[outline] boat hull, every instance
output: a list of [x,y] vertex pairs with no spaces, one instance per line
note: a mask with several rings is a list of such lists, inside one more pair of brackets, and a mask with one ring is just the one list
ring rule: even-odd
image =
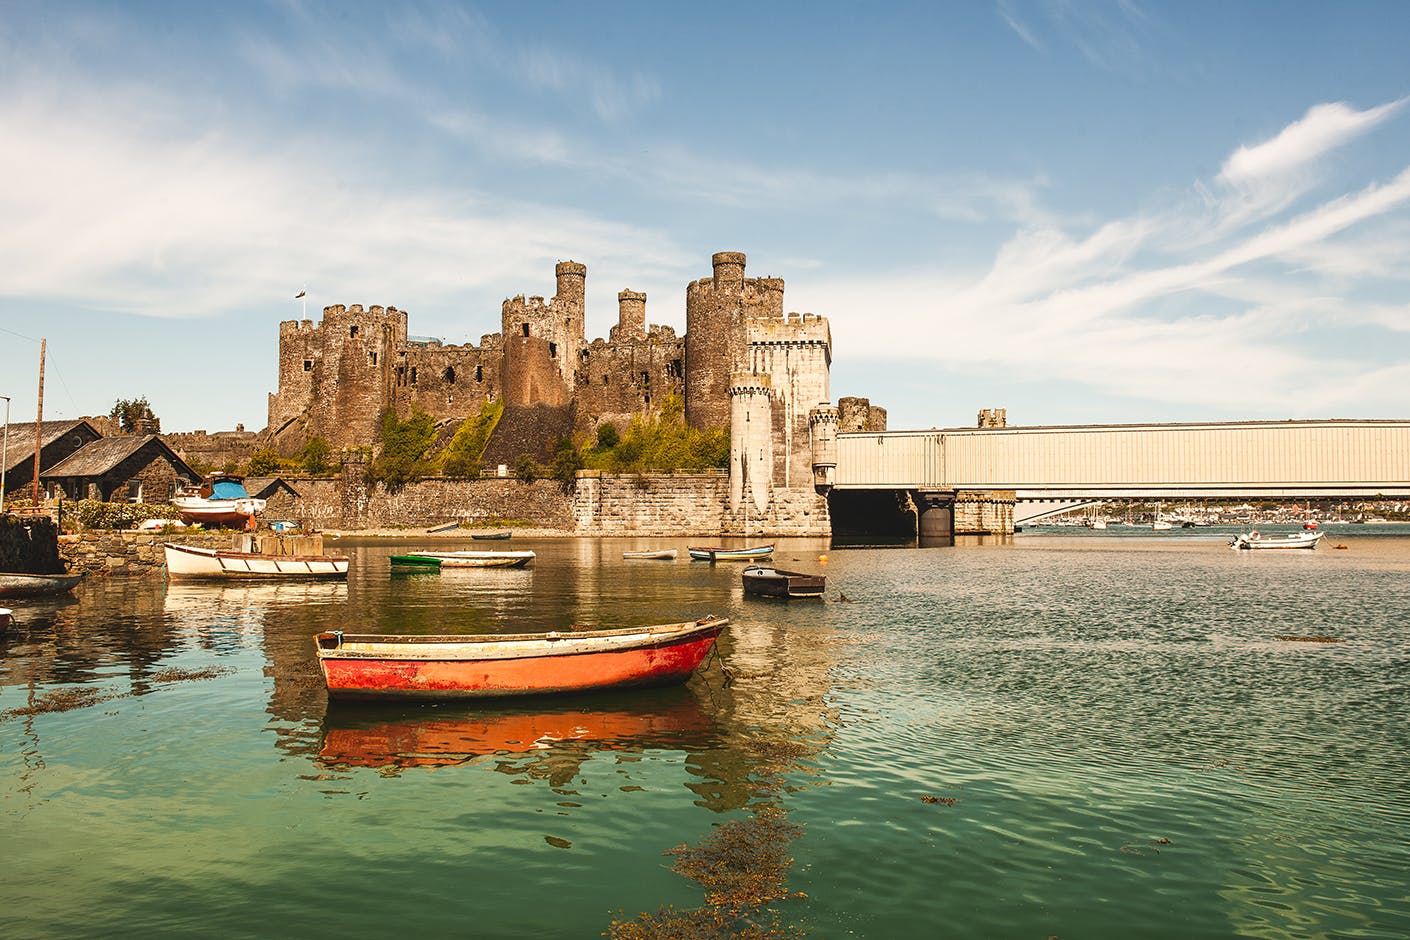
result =
[[826,577],[803,573],[751,566],[741,574],[745,592],[758,596],[787,599],[822,598],[825,590]]
[[1286,536],[1274,536],[1238,535],[1230,542],[1230,548],[1236,550],[1314,550],[1324,533],[1318,532],[1301,532]]
[[774,549],[773,545],[762,546],[740,549],[731,549],[719,547],[689,547],[688,551],[692,560],[724,561],[739,560],[747,561],[765,558],[771,555]]
[[309,579],[342,579],[348,577],[349,559],[344,556],[307,555],[276,555],[215,550],[169,544],[164,545],[168,576],[174,578],[206,578],[224,580],[269,579],[304,580]]
[[512,536],[512,531],[507,531],[503,532],[471,534],[472,540],[509,540]]
[[403,565],[412,564],[435,563],[441,568],[517,568],[529,565],[536,556],[532,550],[522,551],[493,551],[413,552],[403,555],[393,556],[393,563]]
[[702,664],[728,619],[708,618],[700,621],[627,630],[537,634],[509,636],[423,637],[353,636],[326,632],[316,638],[317,653],[330,697],[354,699],[458,699],[545,695],[683,683]]
[[673,560],[677,558],[678,553],[676,549],[660,550],[630,551],[623,552],[623,558],[630,559]]
[[265,501],[253,498],[224,500],[220,499],[212,500],[199,497],[175,497],[172,501],[182,521],[188,524],[199,524],[209,526],[228,525],[232,524],[243,525],[265,508]]
[[0,572],[0,597],[21,597],[54,595],[69,592],[82,580],[82,574],[37,574]]

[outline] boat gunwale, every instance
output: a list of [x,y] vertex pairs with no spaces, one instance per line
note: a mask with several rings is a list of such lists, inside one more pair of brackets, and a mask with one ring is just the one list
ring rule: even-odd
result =
[[[314,636],[319,659],[395,659],[400,660],[475,659],[460,655],[434,655],[438,652],[462,654],[480,647],[491,650],[495,646],[536,644],[544,649],[500,650],[502,655],[484,658],[532,658],[541,656],[586,655],[628,648],[639,649],[671,644],[710,632],[717,634],[731,622],[727,617],[709,617],[701,620],[641,627],[588,631],[557,631],[523,634],[411,635],[383,634],[346,634],[328,630]],[[574,652],[553,650],[553,644],[560,643],[583,645],[594,641],[616,639],[640,635],[642,641],[636,646],[609,646],[605,649],[590,648]],[[430,655],[416,657],[413,652],[428,646],[451,647],[443,651],[427,651]],[[324,646],[324,639],[335,641],[336,646]],[[368,647],[364,649],[348,649],[349,644]]]

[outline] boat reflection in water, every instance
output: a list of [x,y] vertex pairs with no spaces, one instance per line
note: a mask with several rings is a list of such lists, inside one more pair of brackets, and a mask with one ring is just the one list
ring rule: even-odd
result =
[[294,608],[305,605],[318,605],[347,602],[348,588],[346,581],[248,582],[200,581],[168,582],[164,599],[164,611],[170,615],[204,615],[216,609],[234,608],[241,609],[279,606]]
[[328,703],[318,761],[326,766],[395,767],[438,767],[462,764],[482,756],[572,750],[581,755],[587,751],[629,751],[649,749],[700,750],[712,745],[719,733],[716,723],[689,688],[670,688],[619,695],[576,696],[556,699],[454,706],[378,705]]

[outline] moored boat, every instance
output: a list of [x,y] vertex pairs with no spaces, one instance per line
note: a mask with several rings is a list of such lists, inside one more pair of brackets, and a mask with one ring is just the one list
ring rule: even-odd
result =
[[512,538],[512,531],[501,531],[503,532],[481,533],[472,533],[471,538],[475,540],[507,540]]
[[34,574],[30,573],[0,572],[0,597],[20,597],[54,595],[69,592],[81,582],[83,574],[74,573]]
[[471,567],[480,568],[514,568],[523,567],[531,563],[536,556],[532,550],[512,551],[487,550],[489,551],[418,551],[392,557],[392,563],[401,565],[434,564],[441,568]]
[[330,697],[441,699],[500,697],[595,691],[616,688],[671,684],[685,681],[703,661],[729,619],[710,615],[695,621],[623,629],[504,635],[426,636],[402,635],[356,635],[333,631],[315,635],[317,655]]
[[297,579],[335,579],[348,577],[349,557],[333,555],[285,555],[212,549],[166,543],[164,547],[168,576],[175,578],[206,578],[235,580],[256,578]]
[[761,596],[784,598],[822,598],[826,583],[825,576],[782,570],[770,566],[750,565],[741,572],[745,592]]
[[641,559],[674,560],[678,553],[676,549],[661,549],[657,550],[623,551],[623,557],[627,559]]
[[1323,534],[1319,531],[1305,531],[1284,535],[1262,535],[1256,530],[1252,532],[1234,536],[1229,547],[1236,550],[1274,550],[1297,549],[1315,549]]
[[765,558],[773,553],[774,545],[768,545],[736,549],[720,547],[688,547],[688,552],[692,560],[722,561],[727,560],[748,560]]
[[266,500],[251,497],[245,489],[243,477],[226,474],[208,474],[199,486],[182,488],[171,500],[184,523],[211,526],[233,525],[248,526],[255,515],[265,510]]

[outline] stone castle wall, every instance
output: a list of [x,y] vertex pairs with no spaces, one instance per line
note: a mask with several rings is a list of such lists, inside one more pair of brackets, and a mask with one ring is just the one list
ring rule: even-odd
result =
[[241,424],[236,430],[210,433],[202,430],[161,435],[162,440],[188,464],[194,463],[219,469],[229,463],[245,463],[261,446],[258,432],[246,431]]
[[590,536],[714,537],[719,536],[829,536],[831,531],[826,499],[810,490],[777,492],[762,516],[751,505],[732,512],[729,505],[729,476],[724,470],[693,473],[606,474],[596,471],[581,471],[577,478],[572,503],[576,534]]
[[535,528],[572,530],[573,522],[569,501],[557,481],[541,480],[530,483],[512,479],[454,480],[435,478],[412,482],[397,493],[389,493],[380,485],[369,488],[356,482],[346,486],[341,478],[333,477],[298,481],[299,496],[288,513],[308,530],[426,528],[454,521],[472,527],[479,523],[513,519]]

